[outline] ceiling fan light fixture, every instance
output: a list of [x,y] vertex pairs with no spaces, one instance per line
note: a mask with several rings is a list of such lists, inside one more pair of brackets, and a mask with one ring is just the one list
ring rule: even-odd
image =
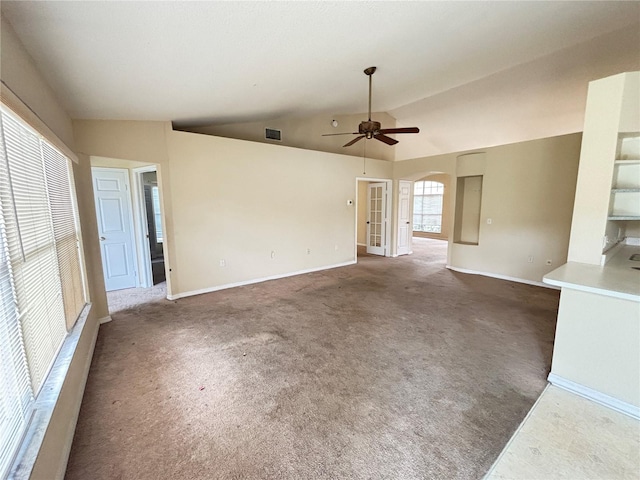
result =
[[[369,78],[369,97],[368,120],[364,121],[359,124],[358,132],[349,133],[325,134],[322,136],[347,135],[360,135],[342,147],[351,146],[362,138],[369,139],[373,138],[388,145],[395,145],[398,141],[384,134],[419,133],[418,127],[408,127],[385,129],[381,129],[381,123],[376,121],[371,120],[372,77],[373,73],[377,70],[377,67],[373,66],[365,69],[364,72]],[[332,126],[337,127],[337,121],[332,119]]]

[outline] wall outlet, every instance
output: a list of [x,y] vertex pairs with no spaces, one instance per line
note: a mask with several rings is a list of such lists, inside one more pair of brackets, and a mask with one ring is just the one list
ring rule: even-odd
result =
[[552,261],[551,259],[547,259],[545,263],[546,263],[547,267],[548,266],[552,265]]
[[534,261],[534,256],[530,255],[529,257],[528,255],[527,262],[529,263],[533,263]]
[[226,265],[226,261],[224,259],[220,259],[219,263],[220,267],[225,267]]
[[275,251],[271,251],[270,257],[272,258],[270,259],[274,259],[275,257]]
[[311,249],[309,248],[307,248],[307,254],[311,254]]

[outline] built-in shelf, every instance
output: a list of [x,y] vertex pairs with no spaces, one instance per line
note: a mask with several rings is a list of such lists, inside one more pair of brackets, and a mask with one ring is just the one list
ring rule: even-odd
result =
[[615,215],[611,215],[613,216],[608,216],[608,220],[613,221],[634,220],[640,220],[640,216],[630,215],[623,216]]
[[618,160],[614,160],[616,161],[614,163],[617,165],[630,164],[628,165],[636,164],[640,164],[640,159],[622,159]]
[[610,190],[612,193],[639,192],[640,192],[640,188],[614,188]]

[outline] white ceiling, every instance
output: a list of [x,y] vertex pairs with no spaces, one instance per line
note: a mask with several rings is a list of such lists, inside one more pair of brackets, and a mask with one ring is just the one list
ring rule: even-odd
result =
[[374,64],[379,68],[374,77],[374,111],[389,111],[637,22],[640,17],[640,2],[387,2],[353,1],[331,2],[117,2],[1,1],[2,15],[8,20],[73,119],[172,120],[184,125],[248,121],[290,115],[300,116],[321,113],[353,113],[367,111],[367,79],[361,70]]

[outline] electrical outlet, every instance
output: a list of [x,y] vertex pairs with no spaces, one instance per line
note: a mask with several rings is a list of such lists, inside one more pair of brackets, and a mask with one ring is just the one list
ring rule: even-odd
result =
[[534,261],[534,256],[530,255],[529,257],[528,255],[527,262],[529,263],[533,263]]
[[226,261],[224,259],[220,259],[219,263],[220,267],[225,267],[226,265]]
[[307,248],[307,254],[311,254],[311,249],[309,248]]
[[275,258],[275,251],[271,251],[271,255],[270,253],[271,259],[273,259]]
[[552,265],[552,261],[551,259],[547,259],[545,263],[546,263],[547,266],[551,266]]

